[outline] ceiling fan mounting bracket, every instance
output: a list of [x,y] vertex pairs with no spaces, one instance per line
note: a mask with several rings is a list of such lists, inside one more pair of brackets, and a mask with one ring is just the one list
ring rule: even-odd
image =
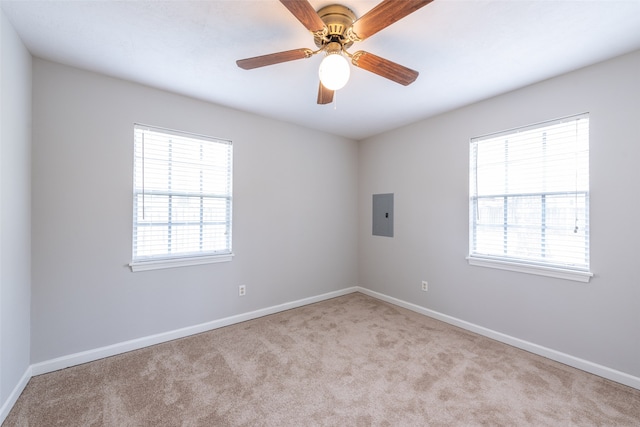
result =
[[314,41],[317,47],[322,48],[327,44],[331,42],[338,42],[342,45],[343,49],[347,49],[352,45],[354,40],[347,37],[347,31],[356,20],[356,16],[354,12],[345,6],[337,4],[333,4],[322,8],[317,11],[318,15],[325,24],[326,28],[325,34],[321,35],[317,34],[314,35]]

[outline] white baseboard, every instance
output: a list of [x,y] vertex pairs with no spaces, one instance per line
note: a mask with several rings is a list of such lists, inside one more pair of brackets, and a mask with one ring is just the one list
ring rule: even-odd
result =
[[31,366],[29,366],[24,373],[6,400],[0,408],[0,426],[4,422],[19,397],[25,388],[30,379],[32,375]]
[[0,409],[0,424],[2,423],[32,376],[38,375],[124,353],[134,350],[208,331],[272,314],[356,292],[360,292],[370,296],[467,330],[550,359],[640,390],[640,378],[570,355],[526,341],[441,313],[361,287],[356,286],[257,310],[212,321],[201,324],[136,339],[69,355],[34,364],[29,367],[11,394]]
[[635,376],[558,351],[495,331],[469,322],[392,297],[361,287],[357,287],[357,291],[370,296],[410,310],[495,340],[527,351],[570,366],[640,390],[640,378]]
[[38,375],[97,360],[154,345],[242,322],[287,310],[356,292],[358,288],[353,287],[323,294],[257,310],[171,331],[157,334],[123,342],[56,358],[31,365],[31,375]]

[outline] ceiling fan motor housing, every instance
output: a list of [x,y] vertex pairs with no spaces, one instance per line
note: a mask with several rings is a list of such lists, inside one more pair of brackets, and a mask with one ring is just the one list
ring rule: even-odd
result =
[[322,48],[328,43],[333,42],[337,42],[341,44],[344,49],[349,48],[354,42],[346,37],[346,32],[356,20],[356,16],[354,12],[343,5],[335,4],[321,8],[317,12],[319,16],[325,24],[329,32],[325,37],[315,36],[314,41],[317,47]]

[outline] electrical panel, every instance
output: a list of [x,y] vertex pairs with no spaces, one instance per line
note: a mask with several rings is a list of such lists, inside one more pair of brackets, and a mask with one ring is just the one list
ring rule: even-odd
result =
[[393,237],[393,220],[394,198],[394,193],[390,193],[386,194],[373,194],[373,235],[389,237]]

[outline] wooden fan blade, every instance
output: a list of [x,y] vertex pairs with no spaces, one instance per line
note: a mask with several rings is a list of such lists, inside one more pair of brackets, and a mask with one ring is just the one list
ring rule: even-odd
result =
[[291,50],[275,53],[249,58],[238,60],[236,62],[239,67],[247,70],[261,67],[280,63],[300,59],[307,58],[313,55],[313,51],[312,50],[305,48]]
[[419,74],[419,72],[408,68],[373,54],[362,51],[358,51],[351,57],[353,65],[384,77],[398,83],[406,86],[415,81]]
[[324,23],[311,4],[306,0],[279,0],[304,26],[313,33],[324,30],[325,25]]
[[356,21],[352,26],[352,31],[359,40],[363,40],[369,37],[390,25],[428,4],[434,0],[384,0]]
[[328,104],[332,102],[333,101],[334,91],[331,90],[324,87],[322,83],[320,81],[319,86],[317,103],[322,105],[323,104]]

